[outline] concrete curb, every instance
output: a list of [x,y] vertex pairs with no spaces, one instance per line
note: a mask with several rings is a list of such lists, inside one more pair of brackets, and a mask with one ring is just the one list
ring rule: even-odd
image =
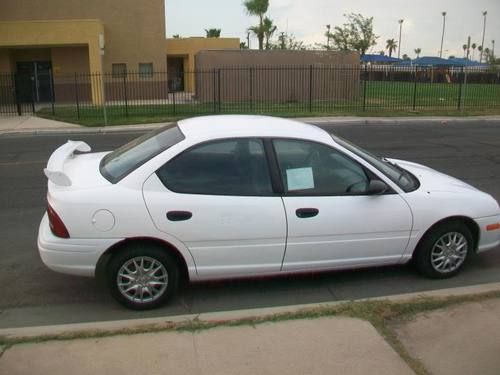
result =
[[[97,334],[111,332],[115,333],[121,330],[138,330],[152,328],[162,329],[174,325],[191,321],[212,322],[228,321],[246,318],[257,318],[275,314],[290,313],[302,310],[311,310],[318,307],[332,307],[349,301],[333,301],[335,302],[309,304],[230,311],[215,312],[164,317],[85,323],[16,328],[0,329],[0,337],[11,339],[25,339],[49,335],[76,334],[90,333]],[[470,286],[411,293],[355,300],[358,302],[367,301],[387,300],[395,302],[401,302],[417,298],[432,297],[437,298],[477,294],[500,291],[500,282]]]
[[[350,116],[342,117],[334,116],[336,117],[315,117],[291,118],[291,119],[313,124],[322,125],[330,124],[333,126],[350,125],[402,125],[418,123],[423,125],[440,123],[444,125],[457,124],[473,121],[477,121],[485,123],[496,123],[500,124],[500,116],[479,116],[461,117],[439,116],[411,117],[354,117]],[[47,128],[29,129],[12,129],[0,130],[0,135],[9,134],[62,134],[85,133],[97,133],[102,134],[118,132],[136,132],[152,130],[173,122],[162,122],[164,123],[141,124],[122,125],[103,127],[97,127],[73,126],[69,128],[65,126]]]

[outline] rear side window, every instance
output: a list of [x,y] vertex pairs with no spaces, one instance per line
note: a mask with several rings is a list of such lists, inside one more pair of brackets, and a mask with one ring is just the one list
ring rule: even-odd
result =
[[176,124],[172,124],[152,132],[146,134],[124,145],[112,152],[106,155],[101,162],[100,167],[101,174],[110,182],[115,183],[119,181],[140,166],[157,155],[181,141],[185,138]]
[[231,139],[201,144],[191,148],[167,163],[156,172],[162,182],[169,190],[179,193],[193,194],[255,196],[272,195],[273,192],[263,144],[260,139]]

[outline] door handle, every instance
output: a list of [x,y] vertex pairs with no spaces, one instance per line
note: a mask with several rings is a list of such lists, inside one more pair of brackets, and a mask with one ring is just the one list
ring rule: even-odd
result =
[[300,208],[296,210],[296,216],[300,218],[309,218],[318,215],[319,211],[318,209],[314,208]]
[[167,219],[171,221],[183,221],[188,220],[192,217],[192,213],[188,211],[168,211],[166,215]]

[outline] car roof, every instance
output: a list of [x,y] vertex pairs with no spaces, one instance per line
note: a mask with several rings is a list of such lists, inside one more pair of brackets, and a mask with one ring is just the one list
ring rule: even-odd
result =
[[246,115],[213,115],[193,118],[182,120],[177,123],[179,127],[188,140],[200,142],[214,139],[244,137],[266,137],[307,139],[324,143],[326,142],[331,143],[332,139],[327,132],[315,126],[292,120],[268,116]]

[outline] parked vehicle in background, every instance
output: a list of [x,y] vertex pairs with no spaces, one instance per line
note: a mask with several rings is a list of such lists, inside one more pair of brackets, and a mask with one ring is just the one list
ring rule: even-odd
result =
[[138,138],[112,152],[91,153],[87,143],[69,141],[56,150],[49,159],[45,173],[48,178],[48,209],[40,225],[38,244],[41,258],[48,267],[56,271],[83,276],[104,275],[115,299],[131,309],[147,309],[157,307],[173,296],[182,279],[191,281],[282,274],[309,271],[321,271],[405,263],[412,259],[421,273],[431,278],[447,278],[455,275],[462,269],[470,255],[497,247],[500,243],[500,208],[494,198],[461,181],[416,163],[377,157],[344,140],[316,127],[295,121],[261,116],[210,116],[179,121]]

